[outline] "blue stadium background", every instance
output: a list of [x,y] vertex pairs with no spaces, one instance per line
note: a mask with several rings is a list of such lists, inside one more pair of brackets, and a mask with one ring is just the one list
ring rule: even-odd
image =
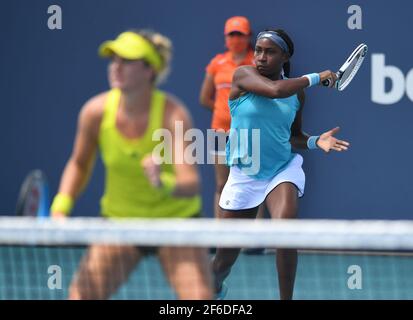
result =
[[[180,97],[190,109],[197,127],[206,130],[210,122],[210,113],[199,105],[198,96],[206,64],[218,52],[223,51],[223,25],[228,16],[245,15],[251,20],[255,33],[268,26],[281,27],[288,31],[296,44],[296,52],[292,60],[292,75],[337,68],[358,43],[366,42],[370,49],[367,59],[356,79],[347,90],[341,93],[321,88],[308,89],[304,116],[304,129],[311,134],[321,133],[338,125],[342,128],[340,136],[353,143],[350,151],[343,154],[324,154],[319,151],[303,151],[307,179],[306,194],[300,203],[300,218],[368,218],[410,219],[412,215],[411,186],[413,155],[411,138],[412,100],[406,95],[397,103],[390,105],[374,104],[371,99],[372,82],[371,55],[381,53],[386,55],[386,64],[397,66],[405,76],[412,67],[413,43],[411,39],[413,3],[401,0],[385,1],[334,1],[324,0],[306,1],[292,0],[288,1],[262,0],[258,2],[229,0],[192,1],[188,0],[170,1],[129,0],[109,1],[95,0],[45,1],[15,0],[2,2],[0,13],[1,55],[0,89],[1,93],[0,160],[0,214],[13,214],[20,185],[29,170],[39,168],[46,172],[53,194],[57,189],[61,172],[71,151],[79,109],[88,98],[108,88],[106,77],[106,61],[100,60],[96,54],[98,45],[103,41],[112,38],[125,29],[149,27],[164,33],[173,40],[175,49],[172,74],[162,88]],[[99,212],[98,201],[103,189],[103,169],[99,160],[89,185],[78,202],[74,215],[95,215]],[[214,185],[212,165],[201,165],[205,215],[211,215]],[[47,8],[54,4],[61,6],[63,13],[63,30],[49,30]],[[362,8],[363,30],[350,30],[346,24],[350,15],[347,10],[354,3]]]

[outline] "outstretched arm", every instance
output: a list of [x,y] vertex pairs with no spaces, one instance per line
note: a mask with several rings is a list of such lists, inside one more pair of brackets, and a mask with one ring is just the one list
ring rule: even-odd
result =
[[[298,94],[298,98],[300,102],[300,108],[297,113],[291,129],[291,137],[290,141],[293,147],[297,149],[308,149],[308,140],[310,136],[302,130],[302,111],[304,106],[305,100],[305,95],[302,89]],[[326,152],[333,150],[338,152],[347,150],[350,144],[346,141],[335,138],[334,135],[339,131],[339,127],[337,127],[322,134],[321,134],[316,143],[317,147],[321,149]]]

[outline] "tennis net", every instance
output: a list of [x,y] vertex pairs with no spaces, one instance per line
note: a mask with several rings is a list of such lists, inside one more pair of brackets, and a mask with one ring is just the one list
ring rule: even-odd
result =
[[[145,219],[111,220],[99,218],[73,218],[59,220],[13,217],[2,217],[0,221],[0,299],[66,299],[75,292],[87,292],[82,298],[141,299],[151,299],[202,298],[201,290],[194,285],[213,279],[204,275],[210,272],[210,261],[214,256],[215,248],[265,248],[262,254],[249,254],[241,253],[226,280],[228,291],[226,298],[232,300],[279,299],[279,288],[275,260],[277,249],[298,249],[298,262],[294,290],[294,299],[413,299],[413,221],[401,221],[287,220],[244,220],[184,219]],[[192,271],[190,264],[195,261],[200,265],[200,274]]]

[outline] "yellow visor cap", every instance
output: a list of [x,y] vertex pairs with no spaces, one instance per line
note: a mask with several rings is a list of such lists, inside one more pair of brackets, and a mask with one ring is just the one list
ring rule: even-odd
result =
[[99,55],[106,58],[111,56],[115,54],[122,58],[130,60],[134,60],[143,59],[149,63],[156,71],[160,71],[162,67],[162,61],[160,56],[157,52],[152,44],[148,40],[141,36],[133,32],[124,32],[119,35],[115,40],[105,41],[99,48]]

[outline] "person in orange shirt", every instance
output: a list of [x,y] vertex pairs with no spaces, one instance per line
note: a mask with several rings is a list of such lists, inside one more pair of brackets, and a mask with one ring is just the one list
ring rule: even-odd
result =
[[246,17],[240,16],[235,16],[230,18],[226,21],[224,30],[225,38],[226,52],[218,54],[212,59],[206,68],[206,74],[202,86],[200,94],[200,103],[209,109],[213,112],[211,128],[216,130],[217,139],[215,142],[215,168],[216,188],[214,202],[214,211],[215,217],[220,217],[221,210],[218,204],[222,190],[227,180],[229,173],[229,168],[225,164],[225,144],[217,142],[217,140],[223,141],[227,138],[230,127],[231,118],[228,103],[229,94],[231,87],[232,79],[235,69],[242,65],[254,65],[254,53],[251,44],[251,30],[249,21]]

